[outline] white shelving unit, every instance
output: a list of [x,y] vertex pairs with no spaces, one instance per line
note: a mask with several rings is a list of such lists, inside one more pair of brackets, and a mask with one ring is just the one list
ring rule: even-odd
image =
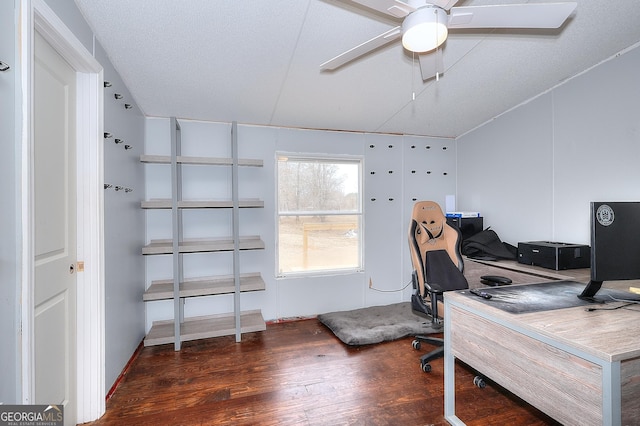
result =
[[[142,209],[163,209],[171,211],[172,223],[172,239],[152,240],[142,248],[142,255],[171,255],[173,266],[173,278],[153,281],[143,295],[143,301],[173,300],[173,320],[155,321],[144,341],[145,346],[174,343],[175,350],[180,350],[181,342],[186,341],[235,334],[237,342],[241,341],[241,333],[265,330],[265,322],[259,310],[241,311],[240,294],[244,292],[265,290],[265,284],[259,272],[240,273],[240,250],[264,250],[264,243],[259,236],[239,236],[239,208],[264,208],[263,201],[256,199],[240,199],[238,195],[238,167],[263,167],[262,160],[238,159],[237,123],[231,123],[231,158],[188,157],[181,155],[181,130],[177,119],[171,117],[171,155],[141,155],[141,163],[166,164],[171,166],[172,199],[152,199],[141,202]],[[216,166],[231,167],[232,199],[182,200],[182,169],[183,165],[196,166]],[[232,235],[227,237],[184,239],[182,229],[182,211],[187,209],[229,209],[232,215]],[[219,252],[233,252],[233,274],[192,278],[184,278],[183,256],[190,253]],[[186,298],[234,294],[234,312],[184,318],[184,304]]]

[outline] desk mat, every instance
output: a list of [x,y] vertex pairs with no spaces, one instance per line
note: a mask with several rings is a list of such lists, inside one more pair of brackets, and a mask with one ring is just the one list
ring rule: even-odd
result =
[[[543,283],[512,286],[505,286],[486,288],[481,290],[491,295],[492,299],[485,299],[465,291],[463,293],[482,302],[507,312],[516,314],[546,311],[581,306],[595,306],[592,302],[582,300],[577,297],[584,289],[586,284],[573,281],[552,281]],[[615,301],[611,298],[637,300],[639,295],[610,289],[603,288],[596,294],[596,299],[604,302]]]

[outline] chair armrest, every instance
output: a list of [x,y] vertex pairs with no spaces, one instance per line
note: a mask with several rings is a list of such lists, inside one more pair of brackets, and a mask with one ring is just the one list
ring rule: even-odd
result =
[[425,290],[432,294],[437,295],[441,295],[446,291],[441,288],[435,283],[425,283]]

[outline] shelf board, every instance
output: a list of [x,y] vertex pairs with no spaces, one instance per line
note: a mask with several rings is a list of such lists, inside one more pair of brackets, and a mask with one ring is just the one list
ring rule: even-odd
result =
[[[233,208],[233,200],[182,200],[178,202],[178,208],[185,209],[217,208]],[[172,201],[169,199],[153,199],[151,200],[146,200],[141,202],[141,207],[144,209],[172,209]],[[239,199],[239,208],[264,208],[264,201],[257,199]]]
[[[213,295],[234,293],[235,289],[234,275],[223,275],[225,276],[203,277],[187,279],[180,283],[180,297],[191,297]],[[173,299],[173,280],[158,280],[152,282],[143,295],[143,300],[146,301]],[[265,290],[265,285],[264,281],[259,273],[244,273],[240,275],[240,291],[244,292]]]
[[[210,165],[231,166],[233,163],[233,158],[202,157],[185,156],[177,156],[177,163],[192,165]],[[144,163],[163,164],[171,164],[171,156],[165,155],[141,155],[140,161]],[[263,160],[257,159],[238,159],[238,166],[263,167]]]
[[[180,341],[186,341],[232,335],[235,335],[235,317],[233,313],[223,314],[188,318],[181,324]],[[154,322],[148,334],[144,340],[144,346],[150,346],[174,343],[174,322],[172,320]],[[266,325],[261,313],[258,309],[254,311],[249,311],[241,312],[241,333],[255,332],[266,330]]]
[[[227,238],[190,239],[180,242],[178,252],[183,253],[209,252],[226,251],[230,251],[234,250],[234,240],[230,237]],[[173,254],[173,249],[172,240],[168,239],[153,240],[147,245],[142,248],[142,255],[167,254]],[[249,250],[264,249],[265,245],[259,236],[247,236],[239,238],[239,250]]]

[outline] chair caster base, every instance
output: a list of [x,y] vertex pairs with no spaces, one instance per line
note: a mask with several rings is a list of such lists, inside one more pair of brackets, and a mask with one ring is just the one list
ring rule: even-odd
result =
[[474,385],[481,389],[485,388],[486,387],[486,383],[483,377],[479,376],[475,376],[473,380]]

